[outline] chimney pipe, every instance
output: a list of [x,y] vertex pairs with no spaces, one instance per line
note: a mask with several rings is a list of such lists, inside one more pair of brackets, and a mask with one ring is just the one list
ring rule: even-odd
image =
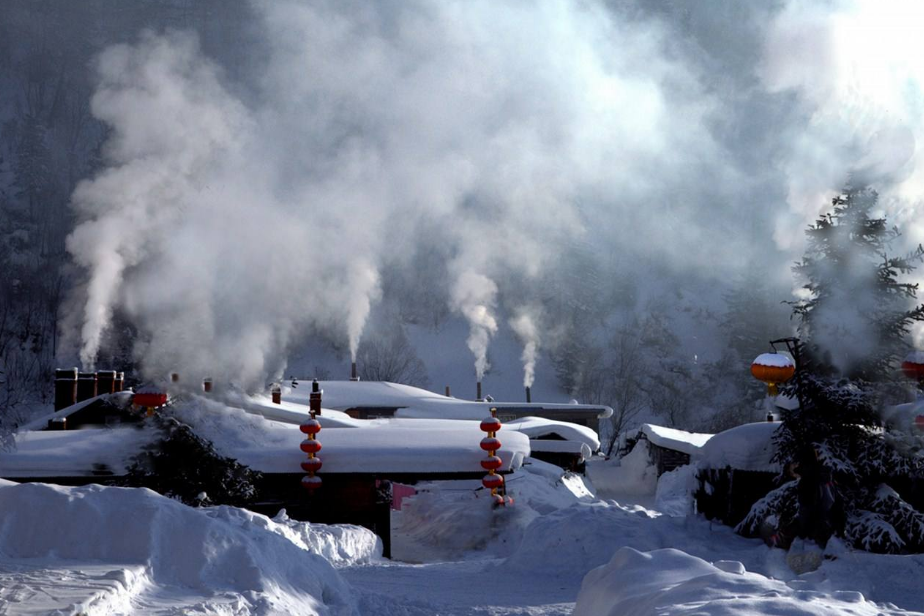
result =
[[447,397],[451,397],[450,385],[446,385],[445,388],[445,396]]
[[483,400],[482,391],[482,384],[480,380],[476,383],[477,387],[476,400],[481,401]]
[[76,401],[80,402],[91,399],[97,395],[97,378],[95,373],[87,372],[80,372],[78,375]]
[[115,382],[114,387],[115,392],[122,392],[124,389],[124,380],[125,376],[123,370],[117,373]]
[[210,393],[212,390],[212,379],[209,377],[207,377],[203,379],[203,391],[206,393]]
[[271,391],[272,399],[273,404],[281,404],[281,388],[279,384],[274,384]]
[[351,362],[351,374],[350,381],[354,381],[355,382],[360,380],[360,379],[357,373],[357,364],[355,361]]
[[175,383],[179,382],[179,374],[175,372],[174,372],[170,374],[171,378],[171,383]]
[[321,407],[322,392],[318,380],[314,379],[312,383],[312,390],[309,395],[309,409],[312,414],[319,416],[322,414]]
[[531,389],[528,385],[525,389],[526,395],[526,401],[527,403],[531,403]]
[[97,393],[98,395],[115,393],[117,374],[115,371],[105,370],[107,371],[99,371],[96,373],[97,381]]
[[54,409],[57,411],[70,406],[76,403],[77,395],[77,386],[78,368],[71,368],[69,369],[57,369],[55,372],[54,395]]

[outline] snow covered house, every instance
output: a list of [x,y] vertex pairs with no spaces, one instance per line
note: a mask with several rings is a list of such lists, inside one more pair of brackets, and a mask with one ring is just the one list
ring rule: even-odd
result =
[[738,426],[715,435],[705,443],[698,458],[699,472],[699,488],[696,493],[697,510],[710,519],[717,519],[730,526],[735,526],[747,515],[754,503],[776,487],[782,468],[773,459],[775,452],[773,437],[781,422],[759,422]]
[[[137,408],[145,394],[128,392],[107,393],[79,402],[35,421],[16,432],[14,448],[0,453],[0,478],[22,483],[38,481],[66,485],[100,484],[148,487],[192,504],[222,503],[239,505],[274,517],[283,508],[292,519],[325,523],[350,523],[368,527],[382,537],[386,555],[390,547],[391,484],[438,480],[481,480],[486,473],[481,464],[486,455],[479,445],[484,435],[476,421],[396,418],[360,421],[334,409],[321,408],[319,433],[322,488],[310,491],[303,487],[305,453],[300,449],[304,436],[298,426],[310,417],[307,404],[273,404],[268,396],[225,392],[221,395],[175,390],[169,398],[166,393],[148,396],[159,408],[151,414]],[[502,475],[519,468],[530,453],[528,424],[522,430],[506,429],[501,433],[500,466],[497,471]],[[581,434],[578,426],[566,425]]]
[[649,424],[644,424],[639,429],[638,438],[647,440],[649,444],[649,454],[651,462],[657,469],[658,476],[690,463],[692,456],[696,456],[701,452],[704,445],[712,438],[712,434],[696,433]]
[[[517,403],[460,399],[405,385],[385,382],[343,381],[323,381],[325,407],[345,413],[349,417],[360,420],[388,419],[439,420],[480,420],[489,414],[491,408],[496,408],[506,432],[514,430],[529,435],[532,457],[555,464],[569,470],[581,472],[585,461],[601,447],[597,431],[600,420],[609,418],[613,411],[605,405],[539,403]],[[297,380],[282,388],[282,405],[293,403],[302,408],[306,402],[311,383]]]

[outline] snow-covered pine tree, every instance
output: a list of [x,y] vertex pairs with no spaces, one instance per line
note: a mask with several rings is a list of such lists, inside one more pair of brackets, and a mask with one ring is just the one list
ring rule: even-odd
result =
[[900,490],[924,476],[924,459],[902,454],[891,445],[890,426],[883,420],[882,409],[896,402],[896,391],[900,391],[898,365],[909,348],[908,333],[913,322],[924,321],[924,306],[915,304],[918,285],[900,282],[898,276],[910,273],[924,256],[922,246],[902,257],[888,256],[889,245],[901,234],[882,218],[874,217],[878,194],[870,188],[849,188],[832,200],[833,209],[807,230],[808,243],[805,256],[793,269],[804,281],[805,298],[792,303],[798,320],[800,366],[796,377],[785,390],[799,398],[802,407],[783,414],[783,424],[776,437],[777,460],[785,465],[794,461],[807,446],[815,446],[821,462],[834,474],[847,518],[845,537],[857,547],[885,552],[899,552],[920,548],[921,542],[915,509],[886,484]]

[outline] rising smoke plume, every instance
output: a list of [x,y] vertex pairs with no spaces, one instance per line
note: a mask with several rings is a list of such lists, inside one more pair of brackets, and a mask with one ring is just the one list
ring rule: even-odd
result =
[[517,312],[516,316],[510,320],[511,327],[518,337],[523,345],[523,351],[521,357],[523,362],[524,374],[523,383],[525,387],[532,387],[535,376],[535,367],[538,356],[540,341],[539,331],[534,316],[537,312],[536,308],[521,307]]
[[491,338],[497,331],[498,325],[493,313],[496,306],[497,286],[490,278],[467,269],[460,274],[452,291],[452,306],[464,316],[469,324],[469,335],[467,339],[467,345],[475,357],[475,369],[477,381],[481,381],[485,373],[490,367],[487,357],[488,346]]
[[[730,2],[689,9],[663,3],[424,1],[373,3],[281,0],[252,4],[261,31],[257,70],[230,75],[201,51],[193,33],[144,34],[134,44],[114,46],[100,55],[92,114],[110,128],[103,171],[80,184],[73,199],[80,220],[67,245],[88,278],[76,291],[82,362],[91,366],[114,310],[123,311],[141,333],[135,352],[146,371],[204,371],[253,387],[282,372],[287,349],[313,327],[341,333],[353,354],[378,296],[385,263],[410,263],[424,229],[444,248],[451,277],[447,302],[467,319],[479,378],[487,367],[487,346],[497,327],[495,304],[513,278],[537,279],[555,266],[561,244],[578,236],[595,248],[631,261],[640,254],[677,274],[723,277],[754,260],[774,264],[783,277],[801,250],[802,231],[850,174],[863,172],[879,187],[886,210],[913,227],[908,241],[921,241],[924,231],[918,211],[921,159],[914,153],[924,127],[918,108],[924,62],[911,44],[921,12],[902,3],[789,3],[779,7]],[[852,36],[869,19],[883,36]]]

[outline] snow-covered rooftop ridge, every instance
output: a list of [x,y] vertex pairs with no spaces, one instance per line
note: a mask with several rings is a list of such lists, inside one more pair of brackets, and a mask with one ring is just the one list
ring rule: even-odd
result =
[[710,434],[689,432],[677,429],[669,428],[652,424],[643,424],[639,430],[653,445],[689,454],[694,455],[714,436]]
[[130,390],[111,394],[101,394],[97,396],[77,403],[55,412],[45,414],[25,424],[17,429],[18,432],[27,432],[37,430],[43,430],[47,427],[49,420],[57,418],[65,418],[78,411],[100,400],[109,400],[118,406],[127,405],[133,394]]
[[778,353],[762,353],[752,362],[754,364],[771,367],[794,367],[794,362],[789,356]]
[[[486,415],[491,407],[496,407],[502,412],[503,408],[527,409],[556,413],[582,412],[595,413],[604,418],[612,415],[612,408],[601,405],[592,405],[549,403],[525,403],[467,400],[449,397],[411,386],[386,382],[358,381],[324,381],[319,383],[322,393],[322,407],[343,411],[351,408],[372,407],[398,409],[397,416],[421,418],[426,417],[460,419],[480,419]],[[312,383],[308,381],[297,381],[294,388],[290,383],[283,385],[282,400],[307,406]]]
[[582,425],[539,417],[525,417],[504,422],[502,431],[507,432],[515,430],[521,432],[533,439],[556,434],[564,439],[585,444],[592,452],[600,449],[600,442],[596,432],[592,429]]
[[[430,420],[423,424],[420,420],[379,419],[359,421],[351,428],[323,427],[317,437],[322,446],[319,456],[324,464],[321,473],[412,473],[416,474],[445,473],[476,473],[481,471],[480,460],[486,455],[478,446],[484,435],[475,421]],[[170,414],[191,427],[196,433],[212,442],[218,452],[255,470],[271,473],[298,473],[305,456],[298,447],[304,436],[294,425],[265,418],[202,396],[193,396],[171,407]],[[497,435],[503,445],[498,454],[504,462],[503,470],[517,469],[530,452],[529,438],[524,434],[511,430]],[[323,426],[326,414],[319,416]]]
[[779,422],[756,422],[735,427],[715,435],[705,443],[698,458],[702,468],[724,468],[728,466],[735,470],[770,472],[778,472],[782,469],[779,464],[771,461],[775,452],[773,437],[780,424]]

